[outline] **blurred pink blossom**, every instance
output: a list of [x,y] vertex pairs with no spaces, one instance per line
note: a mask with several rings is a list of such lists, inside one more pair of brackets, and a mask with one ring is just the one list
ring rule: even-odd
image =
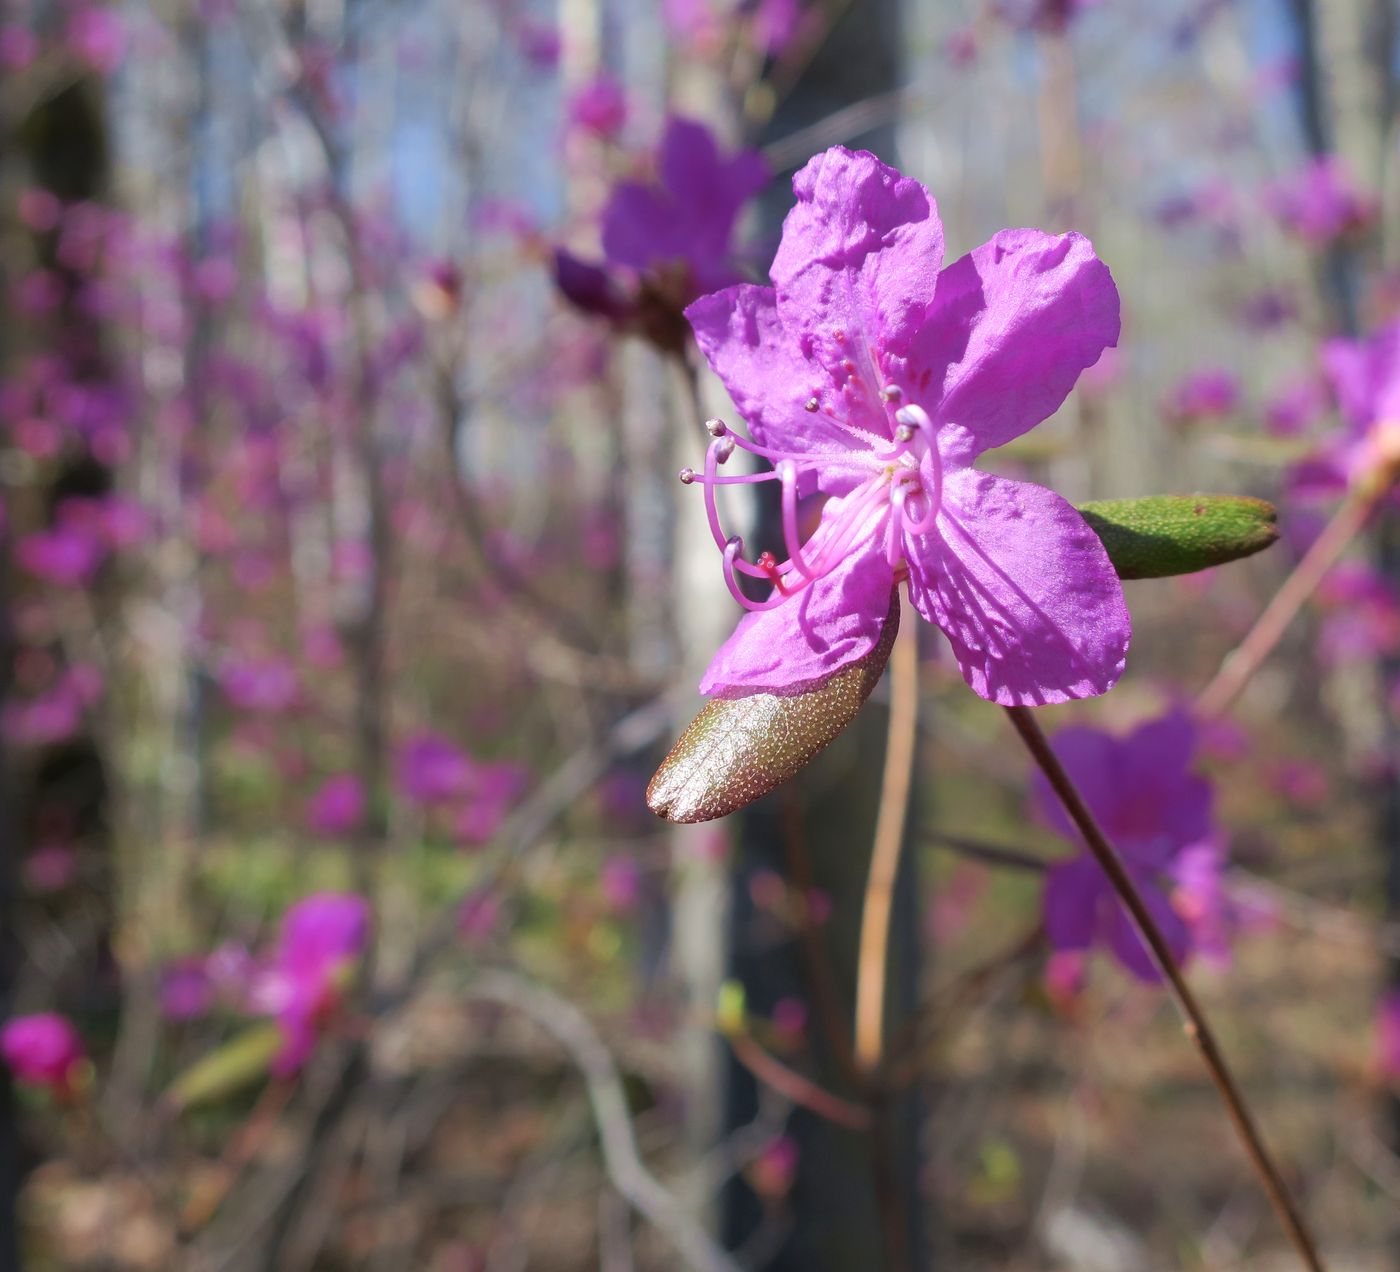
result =
[[18,1082],[46,1088],[59,1097],[72,1094],[77,1069],[86,1056],[78,1032],[67,1019],[55,1013],[41,1013],[13,1018],[0,1027],[0,1055]]
[[1383,1076],[1393,1082],[1400,1082],[1400,989],[1391,989],[1382,995],[1377,1006],[1375,1020],[1377,1065]]
[[1269,187],[1265,195],[1266,203],[1278,221],[1288,230],[1311,244],[1326,244],[1343,235],[1366,227],[1376,217],[1378,206],[1375,199],[1361,190],[1336,156],[1328,155],[1315,159],[1293,174]]
[[289,660],[279,657],[247,657],[233,656],[218,671],[219,684],[230,704],[240,710],[263,713],[280,713],[294,705],[300,694],[300,681],[295,667]]
[[343,773],[328,778],[313,796],[308,805],[306,816],[308,826],[316,835],[331,838],[347,835],[359,827],[366,811],[367,799],[363,784],[355,774]]
[[570,127],[607,140],[616,139],[620,134],[628,116],[627,98],[622,86],[611,76],[602,74],[576,90],[568,101],[567,116]]
[[349,971],[363,953],[369,940],[370,914],[368,903],[358,895],[326,892],[311,895],[293,905],[283,917],[278,947],[272,961],[255,976],[249,1003],[258,1013],[275,1016],[283,1036],[283,1045],[272,1065],[274,1075],[288,1077],[297,1072],[311,1055],[320,1029],[339,1005]]
[[1240,390],[1237,378],[1229,371],[1222,368],[1204,368],[1191,373],[1179,382],[1166,401],[1163,411],[1169,422],[1179,425],[1190,425],[1219,420],[1229,416],[1237,409],[1240,399]]
[[638,906],[642,893],[642,879],[640,869],[635,859],[629,856],[614,855],[603,863],[599,876],[599,887],[606,905],[615,915],[626,915],[632,913]]
[[113,9],[86,3],[69,16],[64,32],[65,41],[72,54],[100,74],[110,74],[120,66],[126,47],[126,32],[121,19]]

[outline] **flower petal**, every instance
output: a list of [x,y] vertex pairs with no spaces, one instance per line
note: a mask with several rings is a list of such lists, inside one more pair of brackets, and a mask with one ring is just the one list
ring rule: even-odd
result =
[[876,533],[831,572],[774,609],[748,613],[710,663],[700,685],[701,694],[734,698],[754,693],[788,694],[804,692],[870,653],[878,642],[890,607],[893,572],[886,560],[882,534]]
[[[698,344],[757,441],[769,447],[798,453],[829,452],[837,456],[854,450],[853,436],[823,412],[807,410],[805,405],[823,390],[824,376],[819,367],[801,357],[796,340],[784,330],[775,305],[773,288],[742,284],[701,298],[685,309]],[[830,494],[844,493],[859,482],[862,475],[830,470],[818,476],[808,469],[801,486],[804,495],[819,485]]]
[[945,475],[942,504],[935,532],[907,545],[910,597],[918,611],[946,633],[965,679],[978,695],[1003,705],[1042,705],[1102,694],[1115,684],[1123,668],[1132,627],[1120,582],[1098,538],[1069,503],[1046,488],[964,468]]
[[1096,363],[1105,348],[1116,345],[1120,326],[1118,293],[1107,267],[1097,258],[1089,241],[1076,233],[1054,236],[1030,228],[1004,230],[941,273],[928,317],[911,354],[911,379],[921,403],[944,427],[939,444],[946,457],[969,464],[981,452],[1012,440],[1055,413],[1082,371]]
[[[1106,901],[1102,935],[1119,962],[1139,979],[1151,983],[1158,983],[1162,978],[1147,946],[1139,934],[1130,914],[1116,895]],[[1148,910],[1160,928],[1175,962],[1179,965],[1185,962],[1192,949],[1190,932],[1185,922],[1172,906],[1170,900],[1152,880],[1135,871],[1134,880]]]
[[[1122,798],[1131,796],[1122,792],[1117,782],[1115,754],[1123,743],[1102,730],[1088,726],[1069,726],[1055,731],[1051,739],[1055,754],[1095,818],[1103,825],[1106,811],[1111,811]],[[1045,825],[1072,842],[1078,842],[1079,832],[1045,775],[1037,769],[1031,778],[1031,792],[1036,811]]]
[[822,407],[855,426],[883,438],[891,435],[880,390],[891,381],[904,387],[906,367],[902,356],[923,325],[942,261],[943,237],[935,203],[921,183],[903,176],[871,155],[835,147],[813,158],[793,179],[797,201],[784,222],[782,239],[771,270],[784,327],[801,339],[801,349],[826,372],[826,391],[819,395]]
[[1107,880],[1095,861],[1085,853],[1057,864],[1047,872],[1043,897],[1043,913],[1047,939],[1053,948],[1060,951],[1086,950],[1093,944],[1100,904],[1107,886]]

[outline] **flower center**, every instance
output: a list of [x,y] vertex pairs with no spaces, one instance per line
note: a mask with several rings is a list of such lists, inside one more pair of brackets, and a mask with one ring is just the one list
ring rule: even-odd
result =
[[[894,437],[891,450],[784,451],[758,444],[733,432],[722,420],[712,419],[705,424],[713,440],[707,450],[704,471],[683,468],[678,476],[684,484],[702,484],[711,532],[722,553],[725,582],[738,602],[749,610],[770,610],[831,572],[856,547],[882,532],[886,559],[893,569],[904,560],[906,536],[927,534],[934,529],[941,504],[942,466],[934,425],[924,408],[912,404],[895,406],[904,397],[898,386],[888,386],[882,396],[893,409]],[[744,542],[739,535],[726,535],[719,520],[715,490],[719,485],[748,484],[776,480],[782,484],[781,519],[787,559],[780,562],[768,551],[752,563],[743,558]],[[801,476],[824,471],[865,477],[849,493],[830,503],[814,533],[803,543],[798,529],[797,492]],[[771,461],[773,469],[756,474],[720,475],[719,468],[732,456],[736,447]],[[774,591],[763,601],[746,596],[737,577],[742,574],[771,583]],[[815,398],[807,409],[816,410]]]

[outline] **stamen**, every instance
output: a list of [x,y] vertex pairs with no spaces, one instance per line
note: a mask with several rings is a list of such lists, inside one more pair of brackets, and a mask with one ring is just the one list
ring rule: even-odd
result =
[[681,484],[690,485],[696,480],[696,474],[693,468],[687,466],[680,469],[678,475]]
[[710,418],[705,423],[705,427],[707,431],[714,439],[723,436],[729,431],[728,427],[722,419],[716,418]]
[[802,553],[796,514],[797,492],[797,477],[795,465],[788,461],[783,461],[778,469],[782,482],[782,521],[785,545],[792,565],[796,570],[810,580],[815,576]]
[[815,412],[819,410],[820,404],[819,400],[815,396],[808,399],[805,404],[805,409],[809,412]]

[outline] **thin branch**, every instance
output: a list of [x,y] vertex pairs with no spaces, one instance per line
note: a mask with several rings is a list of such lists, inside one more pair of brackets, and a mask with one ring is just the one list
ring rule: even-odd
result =
[[566,1000],[521,977],[505,972],[490,972],[473,981],[467,992],[471,997],[492,1001],[525,1013],[565,1048],[582,1074],[598,1128],[603,1164],[611,1183],[633,1208],[669,1239],[688,1266],[706,1272],[738,1272],[739,1265],[713,1241],[693,1215],[648,1171],[638,1152],[621,1078],[608,1050],[587,1018]]
[[1052,860],[1014,848],[977,839],[936,830],[928,832],[929,839],[936,844],[946,847],[962,856],[990,865],[1042,873],[1050,869],[1056,863]]
[[906,622],[896,636],[890,663],[891,700],[885,765],[869,873],[863,908],[858,960],[855,1024],[855,1054],[858,1065],[869,1074],[879,1069],[883,1053],[886,986],[889,955],[888,945],[895,882],[903,848],[917,737],[918,672],[916,626]]
[[868,1109],[833,1094],[783,1063],[767,1051],[750,1035],[740,1032],[725,1035],[737,1060],[759,1080],[790,1101],[836,1124],[855,1130],[870,1130],[871,1117]]
[[1185,980],[1163,934],[1115,849],[1108,841],[1042,731],[1032,709],[1024,707],[1006,707],[1007,715],[1122,901],[1170,989],[1174,1001],[1185,1020],[1185,1031],[1198,1049],[1258,1177],[1294,1247],[1310,1272],[1324,1272],[1314,1241],[1265,1144],[1198,1001]]

